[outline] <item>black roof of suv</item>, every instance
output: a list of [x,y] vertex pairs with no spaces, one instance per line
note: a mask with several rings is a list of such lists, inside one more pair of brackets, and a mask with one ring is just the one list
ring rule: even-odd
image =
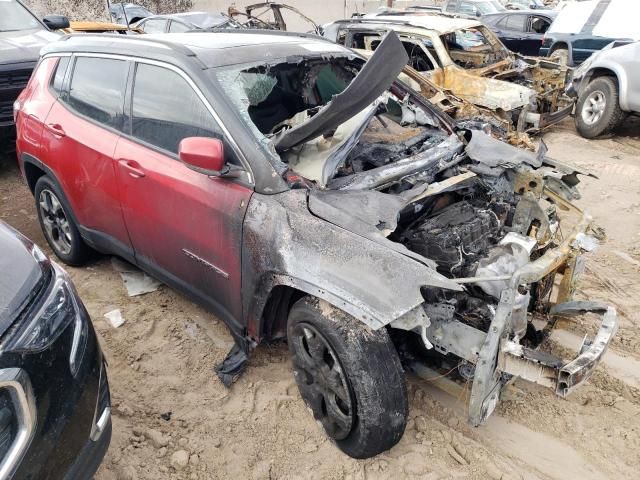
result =
[[60,53],[75,53],[82,52],[127,55],[175,63],[177,59],[188,57],[195,58],[205,68],[234,65],[256,61],[267,61],[264,54],[265,49],[269,51],[271,58],[282,58],[290,56],[306,56],[313,50],[313,46],[320,46],[324,49],[338,49],[350,52],[344,47],[338,46],[326,39],[314,35],[298,33],[251,30],[226,30],[222,32],[200,32],[157,34],[151,34],[140,36],[126,36],[99,34],[85,34],[71,35],[44,48],[41,54]]

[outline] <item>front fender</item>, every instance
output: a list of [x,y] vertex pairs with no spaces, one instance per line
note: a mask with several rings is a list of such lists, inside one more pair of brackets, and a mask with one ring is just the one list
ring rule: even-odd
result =
[[373,329],[380,329],[424,302],[421,292],[421,286],[432,286],[460,291],[459,286],[426,265],[384,245],[385,238],[381,243],[371,240],[312,215],[307,208],[307,196],[305,190],[292,190],[271,196],[254,194],[248,206],[244,223],[242,265],[243,310],[249,334],[255,338],[260,337],[262,313],[271,289],[278,285],[287,285],[325,300],[362,321]]

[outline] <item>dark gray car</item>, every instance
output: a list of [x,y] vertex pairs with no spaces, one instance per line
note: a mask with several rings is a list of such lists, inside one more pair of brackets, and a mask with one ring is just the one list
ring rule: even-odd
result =
[[155,15],[144,19],[135,25],[146,33],[180,33],[195,30],[204,30],[224,28],[242,28],[238,22],[225,14],[220,13],[198,12],[189,12],[185,13],[166,15]]
[[69,27],[69,22],[65,17],[57,16],[46,17],[41,21],[19,0],[0,1],[0,144],[10,141],[14,135],[13,104],[19,94],[26,85],[39,58],[40,49],[46,44],[59,38],[61,34],[53,33],[53,29]]

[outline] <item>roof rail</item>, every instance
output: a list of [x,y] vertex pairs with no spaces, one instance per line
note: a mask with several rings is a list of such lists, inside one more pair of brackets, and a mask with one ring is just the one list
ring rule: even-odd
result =
[[285,36],[293,37],[308,38],[316,40],[320,39],[330,43],[334,43],[326,38],[313,33],[308,33],[284,31],[273,29],[228,29],[212,27],[207,29],[199,29],[190,30],[183,33],[212,33],[239,34],[273,35],[275,34]]
[[[95,39],[99,40],[98,44],[101,43],[109,44],[106,42],[100,42],[103,40],[111,40],[116,39],[121,42],[143,42],[157,44],[164,46],[178,53],[188,56],[196,56],[194,52],[184,45],[160,39],[156,37],[150,38],[146,35],[138,35],[124,36],[120,34],[102,33],[71,33],[60,40],[66,40],[64,41],[75,39],[84,40],[89,39],[90,41]],[[56,41],[55,43],[48,44],[54,48]]]

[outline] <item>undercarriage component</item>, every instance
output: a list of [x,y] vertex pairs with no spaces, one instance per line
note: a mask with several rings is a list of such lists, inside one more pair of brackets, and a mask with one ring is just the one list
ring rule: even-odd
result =
[[215,366],[214,369],[218,377],[225,387],[229,388],[239,377],[246,368],[248,363],[248,356],[246,351],[241,347],[236,342],[223,361]]

